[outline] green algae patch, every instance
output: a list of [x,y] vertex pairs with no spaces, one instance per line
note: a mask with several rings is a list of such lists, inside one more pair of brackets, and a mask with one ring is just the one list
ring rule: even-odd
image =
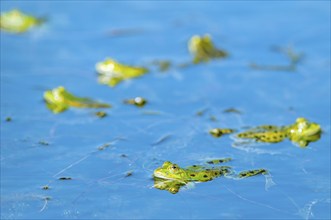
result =
[[206,34],[207,35],[201,36],[202,37],[196,35],[192,37],[189,41],[188,46],[190,52],[193,56],[193,63],[195,64],[203,62],[207,62],[212,59],[223,58],[227,57],[228,55],[226,51],[216,48],[212,40],[210,35]]
[[25,14],[22,12],[16,9],[10,11],[2,13],[0,17],[0,26],[2,31],[5,31],[18,34],[18,33],[22,33],[26,32],[33,27],[41,25],[46,20],[43,18],[37,18],[33,16]]
[[296,52],[291,48],[290,47],[286,48],[277,47],[272,49],[276,52],[278,52],[284,54],[288,59],[289,63],[284,65],[264,65],[253,63],[249,64],[251,68],[256,70],[271,71],[281,71],[294,72],[297,70],[297,66],[299,62],[303,59],[304,55],[303,53],[298,53]]
[[223,113],[230,113],[241,114],[243,113],[239,110],[235,108],[230,108],[223,110]]
[[109,108],[112,106],[108,104],[95,101],[89,98],[82,97],[78,97],[68,92],[64,87],[61,86],[52,90],[49,90],[44,93],[44,100],[46,101],[46,105],[48,109],[49,109],[54,113],[60,113],[66,110],[71,107],[82,108]]
[[151,63],[156,66],[157,66],[159,72],[164,72],[168,71],[171,67],[172,65],[171,61],[167,60],[156,60]]
[[103,118],[107,116],[108,114],[106,112],[102,111],[99,111],[95,113],[96,116],[100,118]]
[[148,73],[148,69],[143,67],[137,67],[121,64],[112,59],[109,59],[109,58],[102,62],[98,62],[96,65],[96,70],[98,74],[98,81],[99,83],[108,85],[112,87],[116,86],[116,85],[124,80],[126,80],[139,77],[144,75],[144,74]]

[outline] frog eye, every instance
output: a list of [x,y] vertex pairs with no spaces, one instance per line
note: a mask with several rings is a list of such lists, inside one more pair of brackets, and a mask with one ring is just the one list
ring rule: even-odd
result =
[[174,164],[169,167],[171,171],[177,171],[179,167],[177,166],[179,165]]

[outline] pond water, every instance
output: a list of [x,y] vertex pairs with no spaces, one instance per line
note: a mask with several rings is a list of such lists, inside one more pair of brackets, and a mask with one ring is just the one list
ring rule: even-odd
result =
[[[36,16],[48,16],[45,24],[21,35],[1,33],[1,219],[49,219],[70,218],[119,219],[223,218],[330,219],[330,1],[247,2],[209,1],[160,2],[140,1],[71,1],[1,1],[1,12],[16,8]],[[170,60],[174,66],[192,60],[186,45],[192,35],[210,33],[216,46],[229,52],[228,58],[182,68],[174,67],[163,73],[154,69],[143,77],[124,82],[113,88],[98,84],[94,64],[109,57],[128,64],[146,66],[156,60]],[[241,180],[218,178],[210,182],[191,184],[176,194],[154,188],[152,176],[154,170],[168,160],[185,167],[194,164],[203,164],[207,159],[232,157],[234,159],[227,164],[237,171],[264,168],[270,172],[272,180],[261,175]],[[207,131],[215,127],[228,127],[236,129],[264,124],[290,125],[299,117],[304,117],[321,125],[323,132],[320,140],[302,149],[287,140],[279,143],[234,147],[232,135],[214,139]],[[43,92],[61,85],[76,95],[89,97],[112,104],[106,118],[96,118],[94,109],[72,109],[56,115],[47,109],[43,100]],[[289,61],[284,54],[273,51],[274,47],[292,48],[296,52],[305,54],[295,71],[256,69],[250,67],[251,63],[266,65],[287,65]],[[149,103],[143,108],[125,105],[121,101],[137,96],[145,97]],[[242,114],[222,112],[229,108],[237,108]],[[195,114],[204,109],[206,114],[199,116]],[[60,181],[59,177],[69,177],[73,179]],[[97,148],[107,143],[104,151]],[[46,184],[50,190],[42,189]],[[13,120],[6,122],[8,116]]]

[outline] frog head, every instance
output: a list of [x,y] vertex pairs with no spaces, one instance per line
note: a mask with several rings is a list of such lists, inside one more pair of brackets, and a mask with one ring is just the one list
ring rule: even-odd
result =
[[154,172],[154,177],[157,177],[162,179],[177,180],[186,180],[187,178],[187,173],[184,169],[180,168],[177,164],[172,163],[169,161],[167,161],[163,163],[162,167],[157,168]]
[[65,98],[66,93],[67,93],[64,87],[61,86],[52,90],[49,90],[44,93],[44,99],[48,108],[55,113],[59,113],[64,111],[68,109],[69,107],[70,106],[66,103]]
[[288,132],[288,136],[291,141],[297,144],[301,147],[305,147],[306,146],[311,142],[312,142],[316,141],[320,139],[321,132],[321,128],[319,124],[313,122],[309,122],[307,119],[303,118],[297,118],[296,123],[289,127]]

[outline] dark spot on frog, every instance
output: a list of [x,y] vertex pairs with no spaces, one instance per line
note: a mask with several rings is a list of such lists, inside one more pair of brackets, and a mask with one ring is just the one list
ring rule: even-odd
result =
[[205,174],[203,177],[206,178],[209,176]]
[[196,175],[194,174],[190,174],[190,176],[194,177]]

